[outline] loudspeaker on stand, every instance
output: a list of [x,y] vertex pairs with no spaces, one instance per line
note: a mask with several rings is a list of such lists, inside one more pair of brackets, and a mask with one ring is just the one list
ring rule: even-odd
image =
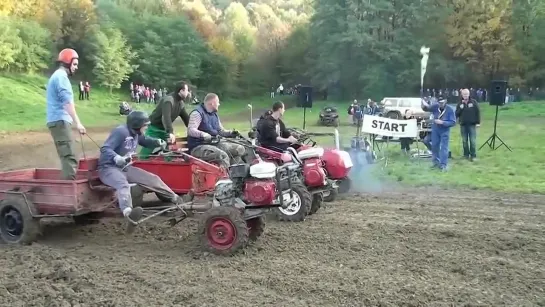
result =
[[507,92],[507,88],[508,84],[507,81],[501,80],[495,80],[491,82],[491,86],[489,94],[490,100],[490,105],[493,106],[502,106],[505,104],[505,100]]

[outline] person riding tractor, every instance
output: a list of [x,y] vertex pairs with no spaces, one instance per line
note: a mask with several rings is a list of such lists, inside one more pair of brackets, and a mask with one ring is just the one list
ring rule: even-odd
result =
[[130,184],[136,184],[144,186],[148,189],[161,195],[163,199],[167,199],[174,203],[182,203],[188,200],[179,196],[170,189],[159,177],[140,168],[129,165],[131,157],[135,152],[138,145],[156,150],[161,149],[166,149],[167,144],[164,140],[145,136],[145,131],[151,123],[148,116],[144,111],[133,111],[127,116],[126,124],[114,128],[100,149],[100,155],[98,163],[98,171],[100,180],[105,184],[115,189],[119,207],[124,216],[129,220],[129,226],[127,230],[129,233],[135,228],[132,222],[136,222],[141,219],[144,210],[140,207],[133,208],[132,203]]
[[[163,96],[153,111],[150,116],[150,125],[146,132],[146,136],[151,137],[158,138],[163,140],[170,144],[175,143],[175,136],[173,127],[173,123],[179,115],[187,128],[189,121],[189,116],[185,108],[184,99],[191,95],[190,94],[187,83],[182,82],[171,95],[167,95]],[[148,148],[142,148],[139,154],[140,159],[146,159],[150,156],[151,150]]]
[[285,111],[285,108],[283,102],[279,101],[273,104],[271,111],[266,112],[258,122],[257,127],[258,141],[262,147],[281,152],[285,151],[289,147],[299,148],[296,144],[299,141],[293,136],[292,136],[281,119]]
[[207,144],[212,138],[217,136],[226,137],[235,137],[241,134],[236,130],[226,130],[221,123],[217,112],[220,104],[218,94],[210,93],[206,95],[203,103],[190,113],[187,134],[187,142],[188,152],[194,156],[208,162],[216,162],[227,168],[232,164],[245,163],[242,159],[245,156],[246,150],[244,146],[237,144],[221,141],[214,144]]

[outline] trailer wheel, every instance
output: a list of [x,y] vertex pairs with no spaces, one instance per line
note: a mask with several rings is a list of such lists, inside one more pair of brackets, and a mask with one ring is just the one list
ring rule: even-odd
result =
[[294,198],[291,204],[287,208],[283,208],[279,207],[273,209],[275,213],[279,221],[298,222],[303,221],[309,213],[311,209],[312,203],[312,197],[310,193],[304,185],[300,183],[296,183],[292,185],[293,197]]
[[319,192],[321,193],[316,193],[312,195],[312,202],[311,209],[309,213],[309,215],[311,215],[317,212],[321,207],[324,200],[324,198],[323,193]]
[[35,210],[33,207],[29,208],[27,204],[18,199],[6,199],[0,202],[0,241],[10,244],[30,244],[35,241],[40,233],[39,219],[34,218],[31,210]]
[[199,224],[199,231],[201,243],[203,249],[214,254],[221,255],[231,255],[235,253],[239,250],[247,246],[249,239],[249,230],[246,222],[238,209],[231,207],[213,207],[204,213]]

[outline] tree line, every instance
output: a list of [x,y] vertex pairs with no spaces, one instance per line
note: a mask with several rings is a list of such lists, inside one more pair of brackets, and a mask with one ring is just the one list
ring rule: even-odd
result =
[[535,88],[545,85],[545,59],[540,54],[545,45],[545,18],[545,2],[537,0],[498,0],[482,1],[456,0],[373,0],[257,0],[251,1],[201,0],[3,0],[0,6],[0,70],[9,73],[43,72],[53,67],[56,53],[64,47],[75,48],[80,55],[81,75],[111,89],[117,89],[130,81],[168,88],[177,81],[188,80],[198,89],[214,91],[224,96],[245,97],[267,92],[278,85],[311,84],[317,90],[338,98],[375,97],[417,94],[420,86],[420,46],[425,45],[431,48],[425,84],[429,88],[487,87],[491,79],[507,79],[511,87]]

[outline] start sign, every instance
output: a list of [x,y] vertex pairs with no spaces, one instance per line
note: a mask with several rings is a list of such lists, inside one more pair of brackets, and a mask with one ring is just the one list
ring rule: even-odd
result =
[[416,138],[418,134],[417,119],[401,120],[369,115],[365,115],[363,118],[362,128],[362,132],[372,134],[383,136],[393,137],[408,138]]

